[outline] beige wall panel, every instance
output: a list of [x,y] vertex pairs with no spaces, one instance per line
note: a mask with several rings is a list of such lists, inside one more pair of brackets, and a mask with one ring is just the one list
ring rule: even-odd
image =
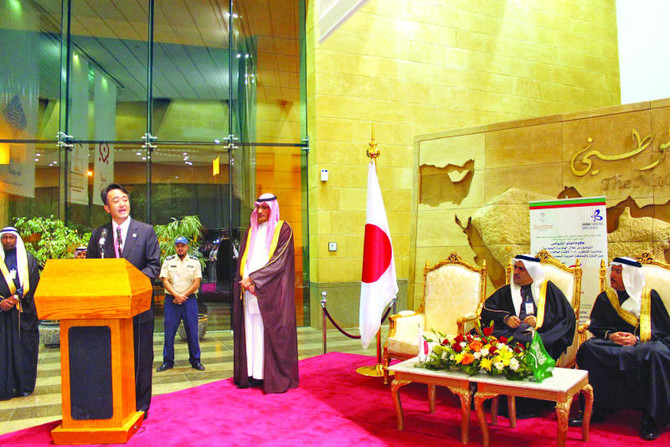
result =
[[468,246],[468,240],[463,230],[455,221],[455,215],[458,213],[466,214],[475,212],[475,209],[461,209],[457,210],[435,210],[420,213],[417,225],[417,230],[416,241],[417,247],[425,247],[446,245],[447,244],[455,246]]
[[418,208],[420,212],[436,209],[448,209],[464,207],[476,207],[481,206],[485,203],[486,177],[486,171],[482,169],[468,169],[466,163],[466,168],[461,171],[459,169],[450,167],[442,168],[428,167],[424,166],[420,167],[419,192],[419,201]]
[[652,142],[653,156],[654,161],[659,160],[665,150],[665,155],[656,168],[652,172],[652,182],[654,190],[654,198],[657,203],[670,200],[670,153],[670,114],[670,107],[655,108],[651,110],[652,130],[654,137]]
[[[337,207],[338,210],[347,211],[366,211],[366,205],[367,191],[363,188],[356,189],[352,188],[346,188],[348,189],[341,188],[339,194],[339,203]],[[384,202],[389,202],[387,197]]]
[[342,282],[356,278],[360,281],[362,269],[362,264],[360,260],[344,259],[337,259],[318,259],[317,262],[319,274],[328,279],[328,282]]
[[476,164],[475,169],[482,169],[486,167],[484,162],[485,148],[485,135],[482,133],[468,135],[456,136],[448,139],[444,138],[422,141],[419,146],[420,154],[420,164],[425,165],[431,165],[442,167],[448,164],[462,166],[469,160],[475,160]]
[[628,204],[632,202],[638,206],[642,207],[650,205],[654,205],[654,201],[652,197],[639,197],[631,198],[633,197],[628,197],[624,199],[618,198],[607,199],[606,204],[608,209],[615,206],[623,204]]
[[668,248],[666,244],[655,242],[613,242],[608,244],[608,262],[617,257],[627,256],[635,258],[645,251],[651,251],[654,258],[662,261],[665,257],[665,252]]
[[[596,175],[594,171],[606,169],[605,165],[618,163],[616,161],[607,161],[599,159],[594,155],[589,158],[594,162],[589,171],[585,165],[579,161],[591,150],[596,150],[606,156],[623,156],[632,152],[640,146],[633,136],[633,130],[637,131],[643,141],[651,132],[651,117],[649,109],[645,109],[624,114],[620,108],[614,113],[580,119],[570,119],[566,117],[563,126],[563,159],[569,161],[578,154],[575,164],[575,169],[579,171],[586,171],[585,175]],[[649,164],[649,158],[645,155],[651,151],[645,150],[640,154],[633,157],[625,158],[626,164],[633,168],[640,168]],[[625,168],[626,165],[621,165],[617,168]],[[589,142],[590,137],[593,141]]]
[[491,169],[486,169],[486,182],[485,201],[488,202],[494,199],[512,187],[521,188],[526,188],[540,194],[547,196],[547,198],[556,198],[563,188],[562,181],[562,166],[560,162],[553,162],[545,164],[537,164],[530,166],[525,166],[521,165],[509,168]]
[[366,221],[365,211],[348,212],[338,211],[334,211],[330,213],[330,221],[332,230],[340,234],[359,234],[364,228]]
[[562,135],[560,122],[529,127],[524,127],[486,133],[486,169],[494,169],[533,165],[550,161],[560,161],[562,153]]
[[384,203],[386,211],[390,213],[395,212],[406,212],[411,210],[412,200],[412,191],[405,189],[403,190],[397,190],[391,191],[385,195]]
[[[631,161],[621,160],[601,164],[603,167],[597,175],[588,175],[581,177],[575,176],[571,170],[571,163],[568,161],[563,164],[564,186],[575,188],[583,197],[598,196],[604,196],[612,200],[622,200],[629,196],[639,199],[652,198],[652,189],[653,173],[649,171],[638,171],[630,168]],[[645,166],[652,162],[652,154],[648,153],[637,157],[643,157],[648,161]]]
[[[332,234],[357,235],[361,206],[356,201],[357,192],[365,188],[366,150],[372,123],[382,152],[378,173],[393,238],[399,279],[422,272],[421,246],[414,238],[423,217],[434,210],[457,213],[463,222],[486,202],[525,181],[549,198],[555,198],[563,188],[562,130],[556,114],[617,104],[619,95],[615,32],[616,18],[614,7],[589,1],[575,12],[573,0],[548,0],[537,6],[466,0],[418,0],[414,2],[370,0],[322,44],[313,28],[319,17],[312,4],[308,3],[307,39],[310,154],[310,219],[314,221],[309,229],[327,237]],[[418,164],[461,165],[473,158],[472,181],[466,191],[433,205],[419,203],[417,191],[419,180]],[[536,117],[540,115],[553,115],[533,124],[535,132],[527,139],[517,139],[516,130],[499,128],[492,147],[487,147],[484,133],[425,143],[427,153],[414,141],[419,134],[482,126],[503,121]],[[467,239],[455,222],[445,236],[444,247],[459,246]],[[321,168],[334,172],[335,182],[321,183],[316,175]],[[310,281],[330,284],[333,280],[318,268]],[[415,251],[411,260],[402,253],[397,241],[402,239]],[[338,189],[337,207],[320,189]],[[322,243],[311,248],[311,258],[319,258],[327,248]],[[583,16],[595,16],[588,27],[583,27]],[[442,259],[449,254],[449,249],[434,247],[444,251]],[[359,281],[360,272],[347,281]],[[341,169],[351,178],[342,180]],[[496,157],[490,165],[489,152]]]

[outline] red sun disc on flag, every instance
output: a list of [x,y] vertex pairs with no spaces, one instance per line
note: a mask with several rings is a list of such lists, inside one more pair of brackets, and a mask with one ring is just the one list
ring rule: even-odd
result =
[[378,226],[371,224],[366,224],[365,229],[362,280],[365,283],[372,283],[377,281],[388,268],[392,259],[392,247],[391,242],[387,234]]

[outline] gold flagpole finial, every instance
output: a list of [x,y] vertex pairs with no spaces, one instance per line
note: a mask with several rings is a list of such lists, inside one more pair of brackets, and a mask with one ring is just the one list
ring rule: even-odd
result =
[[374,124],[372,125],[371,140],[367,149],[367,155],[371,160],[375,161],[375,159],[379,157],[380,153],[380,151],[377,146],[374,135]]

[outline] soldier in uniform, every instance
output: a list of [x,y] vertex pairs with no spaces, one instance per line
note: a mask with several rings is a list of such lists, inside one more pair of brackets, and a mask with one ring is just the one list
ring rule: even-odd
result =
[[163,362],[155,371],[160,372],[173,368],[174,364],[174,339],[181,319],[183,320],[189,348],[189,361],[193,369],[200,371],[205,369],[200,360],[201,355],[198,336],[198,305],[195,293],[200,285],[202,275],[200,261],[195,257],[188,255],[189,245],[188,241],[185,237],[181,236],[175,239],[176,255],[169,256],[164,262],[159,276],[162,280],[166,293],[165,298],[164,345]]

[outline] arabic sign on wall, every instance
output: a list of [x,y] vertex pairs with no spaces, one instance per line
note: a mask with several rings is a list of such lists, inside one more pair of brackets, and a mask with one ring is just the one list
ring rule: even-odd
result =
[[[484,126],[418,136],[416,176],[421,185],[416,198],[416,234],[413,275],[419,285],[422,280],[421,272],[426,261],[435,264],[456,250],[467,262],[480,266],[485,260],[490,274],[489,293],[505,283],[505,268],[514,254],[531,252],[529,202],[568,198],[605,197],[608,238],[607,262],[616,256],[636,256],[648,249],[655,257],[670,263],[670,228],[670,158],[665,153],[670,147],[670,99]],[[415,287],[413,300],[420,300],[422,287]],[[584,296],[585,302],[596,298]]]
[[[587,175],[590,171],[590,175],[599,175],[600,169],[593,164],[596,159],[605,162],[624,160],[634,157],[649,148],[654,138],[653,134],[649,135],[644,138],[633,128],[632,135],[634,140],[635,146],[632,150],[619,154],[610,154],[604,153],[597,149],[593,148],[594,144],[594,140],[591,136],[587,140],[588,143],[585,148],[576,152],[571,161],[571,169],[572,173],[579,177]],[[670,127],[668,133],[668,141],[659,145],[659,152],[654,161],[648,165],[635,169],[638,171],[646,171],[651,170],[659,166],[664,160],[667,150],[670,146]]]

